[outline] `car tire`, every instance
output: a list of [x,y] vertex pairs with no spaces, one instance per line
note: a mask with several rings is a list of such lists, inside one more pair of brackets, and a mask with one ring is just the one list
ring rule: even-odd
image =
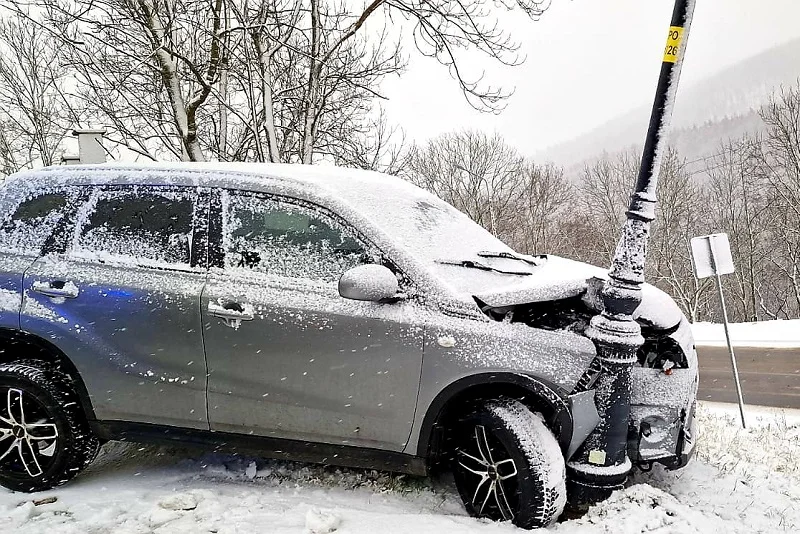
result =
[[533,412],[521,402],[510,399],[486,401],[459,420],[454,433],[452,469],[457,488],[467,510],[471,515],[496,520],[509,520],[519,527],[528,529],[546,527],[554,523],[562,512],[566,503],[565,462],[557,440],[545,424],[541,415]]
[[91,432],[69,377],[41,362],[27,360],[0,364],[0,485],[15,491],[32,492],[47,490],[69,481],[94,460],[99,448],[99,441]]

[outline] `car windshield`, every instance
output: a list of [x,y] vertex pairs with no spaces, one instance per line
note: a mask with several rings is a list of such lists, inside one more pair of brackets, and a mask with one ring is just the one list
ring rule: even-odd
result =
[[379,187],[359,187],[357,182],[338,184],[339,191],[350,201],[356,203],[355,207],[395,241],[400,244],[426,268],[457,292],[473,294],[489,289],[518,284],[536,270],[535,261],[529,257],[520,257],[510,248],[464,214],[440,199],[410,184],[393,180],[389,180]]

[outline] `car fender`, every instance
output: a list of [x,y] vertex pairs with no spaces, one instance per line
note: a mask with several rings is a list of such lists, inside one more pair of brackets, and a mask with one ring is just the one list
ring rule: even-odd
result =
[[573,433],[573,419],[567,394],[557,385],[546,379],[525,373],[505,372],[482,372],[463,377],[454,381],[441,390],[428,407],[421,424],[416,450],[417,456],[430,457],[435,446],[436,428],[448,410],[458,403],[488,395],[501,395],[505,390],[509,396],[518,397],[533,409],[542,413],[548,426],[554,433],[563,451],[569,451]]

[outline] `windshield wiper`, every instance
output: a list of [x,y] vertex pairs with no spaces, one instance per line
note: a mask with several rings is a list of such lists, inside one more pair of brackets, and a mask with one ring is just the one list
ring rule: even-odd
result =
[[452,265],[500,273],[503,274],[524,276],[531,275],[531,272],[519,271],[509,271],[495,268],[488,265],[470,260],[454,261],[443,261],[439,260],[437,263],[448,265]]
[[[499,252],[481,251],[476,254],[477,256],[487,258],[498,258],[511,259],[515,260],[522,261],[531,265],[536,266],[541,265],[531,256],[518,255],[508,252]],[[543,259],[540,255],[539,258]]]

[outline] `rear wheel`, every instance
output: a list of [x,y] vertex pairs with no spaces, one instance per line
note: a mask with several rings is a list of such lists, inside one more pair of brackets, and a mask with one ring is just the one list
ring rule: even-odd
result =
[[79,404],[79,400],[71,387],[67,376],[54,369],[48,369],[34,361],[26,361],[0,364],[0,484],[15,491],[30,492],[46,490],[64,483],[71,479],[95,458],[99,445],[98,441],[91,433]]
[[453,472],[457,488],[468,511],[473,516],[512,522],[521,528],[536,528],[550,526],[562,512],[566,502],[565,475],[565,462],[557,441],[546,426],[540,414],[533,412],[519,401],[508,399],[487,401],[459,420],[454,437]]

